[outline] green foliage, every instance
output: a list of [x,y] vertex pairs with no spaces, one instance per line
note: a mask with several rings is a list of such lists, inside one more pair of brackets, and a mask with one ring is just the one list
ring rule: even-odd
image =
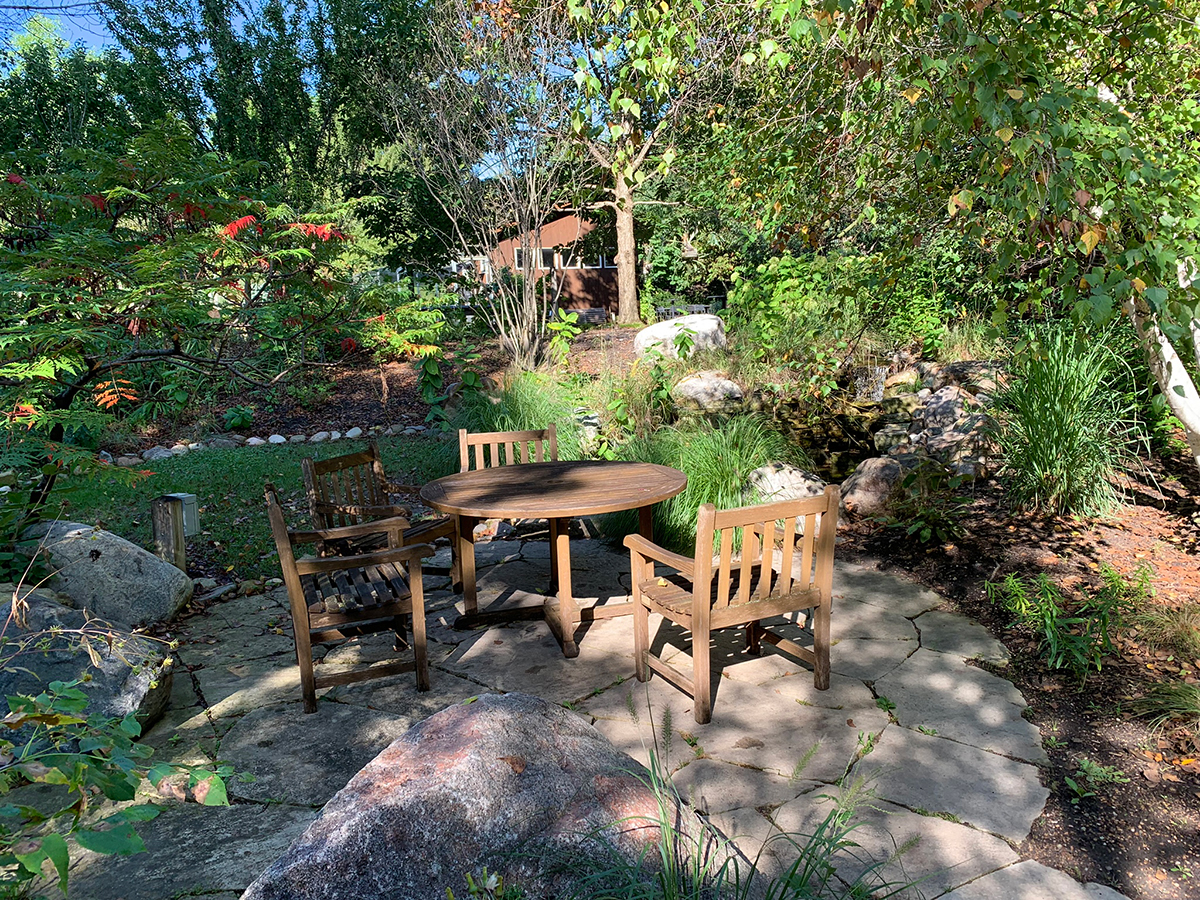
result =
[[[489,873],[485,865],[481,871],[478,882],[470,873],[465,873],[468,889],[468,897],[480,900],[522,900],[524,894],[520,888],[505,883],[503,876],[495,873]],[[455,900],[455,896],[451,888],[446,889],[447,900]]]
[[1133,581],[1127,580],[1110,567],[1103,566],[1101,571],[1104,584],[1095,595],[1086,595],[1074,612],[1068,611],[1066,599],[1051,579],[1043,573],[1026,581],[1010,573],[1003,582],[988,582],[985,589],[990,602],[1001,604],[1019,623],[1032,629],[1039,639],[1042,654],[1051,669],[1067,669],[1083,683],[1091,669],[1101,670],[1104,656],[1112,651],[1110,632],[1121,625],[1130,611],[1148,591],[1148,573],[1139,572]]
[[183,779],[179,787],[204,805],[228,805],[224,780],[232,774],[230,767],[198,767],[148,763],[153,749],[135,742],[142,730],[134,714],[116,720],[87,714],[88,697],[75,683],[52,682],[41,695],[7,697],[10,712],[1,722],[10,729],[20,729],[20,744],[0,739],[0,803],[19,785],[34,783],[56,787],[39,802],[22,797],[0,806],[0,891],[7,896],[33,891],[48,862],[58,877],[58,887],[68,896],[69,837],[81,847],[97,853],[126,855],[146,850],[136,830],[137,824],[155,818],[162,809],[152,804],[125,805],[99,817],[87,815],[97,796],[122,805],[134,800],[144,781],[156,786],[165,779]]
[[1177,608],[1147,604],[1141,605],[1134,620],[1140,634],[1152,647],[1169,649],[1186,659],[1200,660],[1200,602],[1192,601]]
[[1139,698],[1132,704],[1135,711],[1149,719],[1154,727],[1174,726],[1185,727],[1193,731],[1200,731],[1200,685],[1177,682],[1168,682],[1153,685],[1143,697]]
[[506,379],[503,389],[497,394],[474,392],[465,395],[452,421],[455,428],[464,428],[472,432],[483,432],[544,429],[552,422],[556,425],[559,458],[565,460],[581,459],[580,432],[573,413],[579,399],[568,386],[541,373],[527,372],[513,375]]
[[645,359],[636,361],[626,377],[613,383],[605,380],[606,389],[601,392],[603,397],[611,397],[606,404],[606,411],[620,433],[614,443],[620,443],[631,436],[644,437],[670,421],[674,410],[671,392],[673,369],[660,353],[652,352]]
[[460,298],[456,294],[439,284],[413,289],[409,284],[383,281],[366,289],[362,294],[363,309],[369,316],[362,328],[363,345],[382,359],[427,358],[438,353],[438,348],[444,338],[447,324],[442,307],[458,303]]
[[571,343],[582,333],[582,329],[578,324],[578,313],[557,309],[555,318],[547,321],[547,330],[552,334],[547,349],[548,357],[557,365],[562,365],[565,361],[570,349]]
[[1064,783],[1072,794],[1071,803],[1077,805],[1081,800],[1097,796],[1097,792],[1106,785],[1128,783],[1130,779],[1119,768],[1098,764],[1084,757],[1079,760],[1078,768],[1073,777],[1064,776]]
[[962,518],[965,505],[971,501],[957,493],[967,480],[936,460],[925,458],[906,474],[895,487],[889,502],[889,513],[880,519],[887,527],[903,529],[906,536],[913,537],[923,544],[932,542],[949,543],[963,534]]
[[223,415],[223,421],[225,429],[238,431],[250,428],[253,423],[254,415],[253,407],[246,405],[239,405],[228,408]]
[[[617,451],[620,458],[664,465],[681,470],[688,476],[688,485],[684,492],[653,507],[655,541],[670,549],[692,556],[696,548],[696,517],[700,505],[711,502],[719,509],[742,506],[754,501],[746,491],[748,477],[753,470],[770,462],[786,462],[802,465],[809,464],[797,447],[762,419],[755,416],[737,416],[717,425],[703,420],[662,428],[641,437],[635,437]],[[605,532],[619,536],[637,530],[636,512],[614,514],[605,519]]]
[[1114,374],[1122,364],[1097,335],[1086,336],[1064,326],[1032,331],[1030,344],[1016,360],[1012,380],[996,394],[993,413],[998,424],[995,434],[1005,466],[1002,476],[1011,500],[1020,507],[1062,514],[1100,515],[1110,512],[1119,502],[1120,495],[1114,481],[1130,461],[1132,409],[1113,388]]

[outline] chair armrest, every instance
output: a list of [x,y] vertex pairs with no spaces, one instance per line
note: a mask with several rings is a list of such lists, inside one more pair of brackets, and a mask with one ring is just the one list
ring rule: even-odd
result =
[[305,531],[290,531],[289,534],[293,543],[315,543],[323,541],[353,538],[373,534],[396,534],[401,535],[411,527],[409,519],[401,517],[393,517],[358,524],[319,530]]
[[418,493],[420,489],[418,486],[389,481],[385,481],[383,485],[386,492],[397,494],[414,494]]
[[339,557],[306,557],[296,560],[296,570],[299,575],[314,574],[320,572],[334,572],[360,568],[364,566],[403,562],[418,562],[421,558],[433,555],[436,551],[430,544],[417,544],[407,547],[386,549],[370,553]]
[[638,534],[632,534],[625,537],[623,544],[633,552],[641,556],[674,568],[688,579],[693,577],[695,563],[694,559],[669,551],[657,545]]
[[327,515],[350,515],[364,517],[386,517],[407,516],[410,512],[409,507],[392,504],[374,506],[370,505],[339,504],[326,501],[317,501],[314,506],[317,513]]

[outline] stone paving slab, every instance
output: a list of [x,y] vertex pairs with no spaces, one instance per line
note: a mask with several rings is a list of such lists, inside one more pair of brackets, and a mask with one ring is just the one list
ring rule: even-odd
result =
[[849,563],[835,559],[833,580],[834,614],[836,618],[840,598],[847,598],[882,607],[905,617],[914,617],[943,605],[945,601],[941,597],[908,578],[889,572],[879,572],[854,563]]
[[616,619],[593,623],[579,644],[580,654],[577,659],[566,659],[547,624],[538,621],[490,629],[464,652],[457,652],[443,666],[450,671],[501,691],[523,691],[557,702],[575,701],[633,675],[632,641],[629,633]]
[[976,667],[967,666],[959,656],[921,649],[874,685],[875,693],[896,704],[893,713],[901,725],[911,728],[933,728],[937,734],[978,748],[1040,764],[1048,764],[1039,729],[1021,716],[1026,704],[1019,690],[1008,681]]
[[255,778],[250,783],[232,779],[228,785],[231,793],[239,798],[318,807],[343,787],[357,771],[424,716],[407,716],[328,702],[319,702],[317,713],[305,714],[301,704],[282,704],[250,712],[235,724],[221,742],[220,760],[233,766],[238,773],[248,773]]
[[[1013,863],[1019,858],[1016,852],[1001,838],[934,816],[923,816],[890,803],[869,799],[856,809],[854,828],[849,837],[854,845],[838,854],[835,861],[839,877],[850,884],[873,869],[884,883],[913,886],[896,896],[906,898],[933,898],[982,875]],[[781,832],[810,835],[824,817],[834,808],[835,797],[823,793],[803,796],[769,814]]]
[[834,610],[831,621],[831,636],[834,641],[852,638],[915,640],[919,637],[913,623],[901,613],[853,598],[848,597],[834,601]]
[[945,900],[1060,900],[1122,900],[1123,895],[1108,887],[1097,883],[1082,884],[1064,873],[1031,860],[1027,860],[995,872],[945,895]]
[[1026,839],[1033,822],[1043,810],[1049,791],[1041,785],[1036,767],[944,738],[894,727],[889,729],[874,751],[864,759],[856,771],[866,774],[877,773],[875,789],[880,797],[911,809],[950,814],[962,822],[1017,842]]
[[901,640],[850,638],[835,642],[831,648],[831,672],[850,677],[866,682],[873,682],[883,677],[896,668],[910,655],[918,649],[919,643],[915,640]]
[[173,897],[204,896],[224,891],[238,896],[315,820],[318,810],[284,805],[239,804],[228,807],[200,807],[190,803],[173,808],[138,828],[148,852],[125,857],[103,856],[79,850],[69,878],[70,897],[98,900],[166,900]]
[[1009,653],[1002,643],[993,638],[984,626],[958,614],[938,611],[924,613],[913,622],[921,634],[921,646],[927,649],[998,663],[1008,663]]
[[692,760],[672,774],[672,781],[678,793],[702,814],[710,815],[744,807],[759,809],[781,805],[809,792],[828,787],[821,782],[808,780],[795,780],[708,758]]

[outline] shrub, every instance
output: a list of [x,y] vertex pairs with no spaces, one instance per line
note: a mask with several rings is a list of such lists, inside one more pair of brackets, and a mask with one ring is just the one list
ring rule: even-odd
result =
[[382,359],[389,359],[425,356],[434,351],[441,340],[446,326],[446,319],[440,307],[459,302],[457,295],[437,287],[414,290],[407,284],[386,281],[367,287],[362,296],[364,309],[374,313],[362,326],[362,344]]
[[[756,416],[738,416],[718,425],[702,421],[663,428],[644,437],[635,438],[619,449],[620,458],[660,464],[681,470],[689,477],[685,492],[654,506],[655,541],[668,548],[689,555],[695,550],[697,512],[701,504],[712,503],[719,509],[740,506],[753,501],[746,493],[747,476],[756,468],[775,461],[811,466],[801,450],[772,428],[766,420]],[[605,530],[614,535],[622,535],[637,530],[637,512],[615,513],[606,520]]]
[[963,533],[961,518],[969,499],[957,493],[967,479],[935,460],[926,457],[895,486],[889,501],[889,513],[879,519],[889,528],[904,529],[906,536],[916,538],[922,545],[931,542],[946,543],[956,539]]
[[1192,660],[1200,660],[1200,602],[1192,602],[1178,608],[1147,608],[1138,613],[1134,620],[1142,636],[1154,648],[1166,648]]
[[1112,651],[1110,631],[1121,624],[1139,598],[1143,598],[1148,590],[1148,572],[1139,571],[1130,582],[1108,566],[1102,566],[1103,587],[1093,596],[1086,595],[1074,612],[1067,611],[1067,601],[1057,586],[1044,572],[1027,581],[1010,573],[1003,582],[986,582],[985,591],[991,603],[1000,603],[1018,622],[1031,628],[1039,639],[1041,651],[1050,669],[1067,668],[1083,682],[1091,669],[1101,670],[1104,656]]
[[1112,511],[1121,499],[1114,481],[1123,465],[1134,461],[1130,448],[1133,410],[1112,387],[1114,371],[1122,364],[1103,342],[1063,327],[1036,330],[1029,347],[1016,363],[1013,381],[996,394],[994,412],[997,425],[994,433],[1005,465],[1002,475],[1011,499],[1019,507],[1061,514],[1102,515]]
[[1134,710],[1149,719],[1154,727],[1161,727],[1176,723],[1193,731],[1200,731],[1200,685],[1175,682],[1155,684],[1145,696],[1134,701],[1133,706]]

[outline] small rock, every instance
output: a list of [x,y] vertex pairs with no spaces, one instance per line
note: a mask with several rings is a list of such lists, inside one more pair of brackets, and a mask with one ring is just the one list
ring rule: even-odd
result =
[[209,448],[207,446],[204,442],[191,442],[187,445],[190,452],[202,452]]
[[342,438],[342,433],[335,430],[330,432],[329,441],[336,441]]
[[737,412],[743,406],[744,393],[741,387],[727,377],[726,373],[714,371],[701,371],[688,376],[677,383],[671,390],[672,397],[680,410],[705,414]]
[[248,579],[239,583],[237,589],[237,594],[240,596],[263,593],[265,586],[263,579]]
[[209,438],[208,445],[209,449],[234,449],[240,445],[230,438],[222,437]]
[[159,445],[142,452],[141,458],[146,461],[155,461],[170,458],[174,455],[171,449]]
[[112,465],[116,461],[110,452],[102,450],[98,453],[97,457],[100,462]]
[[203,577],[193,580],[196,592],[201,593],[207,592],[216,588],[218,583],[215,578]]
[[309,442],[316,443],[320,443],[329,440],[331,434],[327,431],[321,431],[316,433],[309,438]]
[[361,437],[363,433],[362,429],[358,427],[353,427],[346,432],[344,436],[348,439],[355,439]]
[[303,443],[308,441],[307,435],[301,434],[297,434],[289,437],[288,440],[289,443]]
[[750,473],[747,480],[747,489],[758,494],[758,502],[774,502],[805,499],[820,496],[826,487],[826,483],[814,474],[786,463],[772,462],[758,468]]
[[123,467],[134,467],[140,465],[142,461],[139,457],[133,456],[122,456],[117,458],[116,465]]
[[226,437],[230,440],[239,445],[243,445],[247,443],[248,439],[244,436],[239,434],[231,434]]
[[257,437],[252,437],[246,440],[246,446],[259,446],[267,444],[267,442],[261,438]]
[[892,388],[899,388],[903,387],[915,390],[915,386],[921,382],[921,377],[915,369],[908,368],[895,373],[887,377],[884,382],[884,386],[885,390]]
[[170,453],[175,456],[179,456],[186,455],[190,450],[189,446],[184,443],[179,443],[174,445],[170,449]]
[[287,442],[287,438],[280,434],[275,433],[277,434],[273,434],[267,439],[270,444],[283,444]]
[[964,416],[967,409],[976,406],[975,398],[962,388],[954,385],[950,385],[940,389],[926,398],[913,420],[922,423],[924,431],[940,431],[950,429]]
[[394,424],[388,426],[383,432],[385,436],[394,436],[402,433],[404,429],[404,426],[398,424]]

